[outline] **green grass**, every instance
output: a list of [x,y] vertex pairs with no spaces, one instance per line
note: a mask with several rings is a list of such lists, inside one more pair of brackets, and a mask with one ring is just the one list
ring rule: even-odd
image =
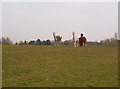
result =
[[31,87],[86,87],[90,86],[97,87],[117,87],[118,85],[118,54],[117,47],[82,47],[76,48],[68,46],[58,46],[60,47],[52,46],[41,46],[33,45],[29,46],[21,45],[5,45],[7,46],[3,46],[3,51],[2,55],[3,59],[3,87]]

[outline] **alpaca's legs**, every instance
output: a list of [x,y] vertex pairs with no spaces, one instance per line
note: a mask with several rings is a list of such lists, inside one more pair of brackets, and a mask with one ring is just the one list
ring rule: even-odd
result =
[[83,46],[87,46],[85,40],[83,43]]

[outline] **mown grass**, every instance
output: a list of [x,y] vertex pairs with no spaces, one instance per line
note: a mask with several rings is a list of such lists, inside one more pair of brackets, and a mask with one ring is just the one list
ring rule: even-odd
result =
[[86,87],[90,86],[97,87],[117,87],[118,85],[118,54],[117,47],[82,47],[76,48],[68,46],[58,46],[60,47],[52,46],[47,46],[31,45],[27,46],[23,45],[8,45],[4,46],[3,47],[3,51],[2,55],[3,59],[3,87],[31,87]]

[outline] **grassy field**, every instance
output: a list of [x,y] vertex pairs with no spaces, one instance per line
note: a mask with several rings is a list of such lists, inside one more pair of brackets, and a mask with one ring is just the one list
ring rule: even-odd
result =
[[58,46],[60,47],[52,46],[41,46],[33,45],[29,46],[21,45],[8,45],[4,46],[3,47],[3,51],[2,55],[3,59],[3,87],[9,87],[13,86],[18,87],[51,87],[86,87],[90,86],[97,87],[114,87],[118,86],[118,54],[117,47],[82,47],[76,48],[68,46]]

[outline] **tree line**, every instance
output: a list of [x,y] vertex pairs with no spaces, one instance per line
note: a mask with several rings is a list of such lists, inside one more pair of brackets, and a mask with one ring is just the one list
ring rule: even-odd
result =
[[[46,40],[41,41],[40,39],[28,41],[22,41],[14,43],[12,41],[9,37],[2,37],[0,40],[0,44],[5,45],[53,45],[56,43],[53,41],[48,40],[50,39]],[[88,41],[87,44],[89,46],[117,46],[119,41],[120,44],[120,41],[114,38],[108,38],[106,39],[99,41],[101,42],[95,41]],[[61,45],[72,45],[73,43],[73,41],[71,40],[64,40],[66,41],[61,41]]]
[[42,41],[39,39],[35,40],[32,40],[28,42],[29,41],[20,41],[19,43],[17,42],[16,41],[15,45],[51,45],[51,41],[50,40],[46,40]]

